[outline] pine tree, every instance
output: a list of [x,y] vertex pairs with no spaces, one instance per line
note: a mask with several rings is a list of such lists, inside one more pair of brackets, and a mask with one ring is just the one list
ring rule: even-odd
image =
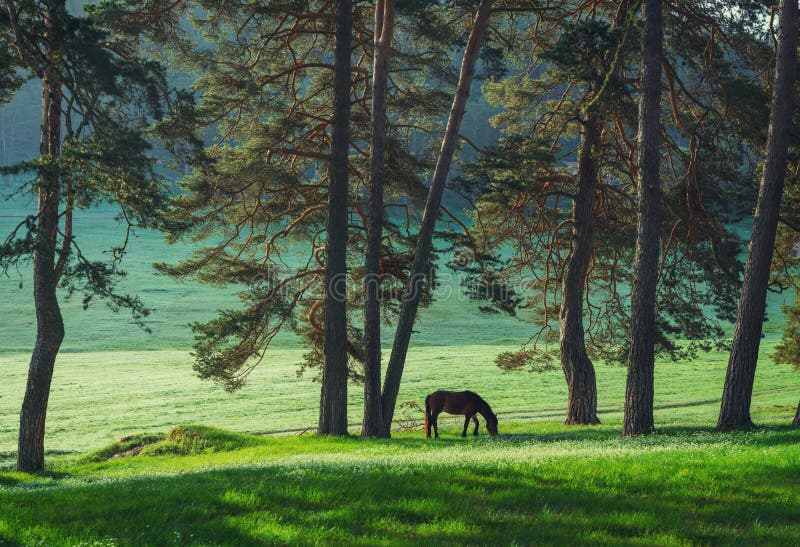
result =
[[641,36],[642,57],[639,114],[638,155],[638,185],[637,234],[633,283],[631,299],[631,335],[625,410],[623,425],[623,436],[651,433],[654,429],[653,412],[655,332],[656,326],[656,296],[658,279],[661,193],[659,176],[660,166],[660,135],[663,33],[661,0],[644,0],[643,5],[643,26]]
[[[186,193],[175,200],[175,213],[181,224],[169,239],[201,241],[206,245],[187,261],[158,267],[171,275],[239,288],[241,308],[225,310],[209,322],[195,324],[196,370],[201,378],[215,380],[231,391],[243,385],[250,371],[266,357],[271,343],[281,332],[295,332],[308,350],[300,370],[321,371],[325,358],[324,274],[327,258],[323,251],[332,171],[329,162],[333,122],[333,13],[328,2],[312,2],[298,10],[295,2],[252,0],[231,9],[227,2],[209,2],[205,17],[193,19],[194,33],[202,35],[208,44],[190,44],[186,35],[174,39],[169,54],[186,70],[204,73],[194,85],[199,95],[197,109],[188,110],[174,124],[203,127],[207,135],[205,154],[197,157],[192,172],[179,182]],[[385,167],[378,300],[384,322],[394,321],[400,310],[416,237],[417,212],[427,193],[422,175],[433,166],[431,149],[409,147],[410,137],[435,134],[450,95],[438,89],[454,82],[450,53],[455,29],[463,25],[462,7],[444,8],[424,2],[411,2],[396,10],[395,35],[401,37],[391,49],[392,61],[387,70]],[[370,86],[374,41],[370,19],[375,20],[372,6],[353,5],[353,50],[350,93],[351,101],[347,250],[347,335],[338,337],[347,349],[349,379],[365,380],[365,334],[360,324],[368,287],[363,259],[369,243],[369,219],[378,217],[369,211],[370,143],[373,135]],[[423,288],[421,306],[430,303],[430,289]]]
[[34,178],[16,191],[38,194],[38,210],[21,222],[0,247],[0,266],[5,270],[32,259],[37,331],[20,418],[17,468],[21,471],[41,471],[44,466],[45,421],[55,360],[65,333],[57,290],[62,287],[67,295],[82,291],[84,307],[97,298],[104,298],[112,309],[128,308],[139,323],[149,312],[136,297],[116,293],[115,280],[122,273],[119,263],[125,249],[123,245],[111,249],[112,261],[93,261],[82,253],[73,225],[75,212],[109,200],[117,204],[129,228],[137,226],[163,226],[167,191],[155,169],[146,132],[153,121],[163,115],[163,99],[169,91],[160,65],[139,57],[128,35],[121,33],[108,16],[109,10],[126,10],[112,1],[88,10],[86,18],[70,15],[63,0],[48,0],[44,2],[6,0],[1,10],[0,51],[7,51],[10,46],[17,55],[16,66],[27,77],[39,78],[42,83],[42,115],[40,157],[2,169],[5,173]]
[[[785,324],[781,340],[776,346],[772,358],[778,364],[789,365],[800,371],[800,181],[798,175],[797,149],[794,144],[790,150],[790,164],[788,170],[793,176],[787,176],[781,208],[772,263],[772,272],[770,284],[776,291],[795,293],[793,302],[784,304],[782,309],[785,319]],[[793,427],[800,427],[800,404],[793,420]]]
[[423,296],[423,285],[430,265],[434,232],[446,183],[471,87],[482,39],[491,14],[491,0],[481,0],[476,12],[464,53],[458,82],[441,147],[431,182],[414,254],[414,260],[409,274],[408,283],[397,325],[391,354],[387,369],[382,396],[382,411],[384,423],[384,435],[389,435],[408,348],[419,304]]
[[387,67],[390,54],[394,27],[394,0],[379,0],[375,3],[374,44],[374,54],[372,82],[372,91],[370,171],[367,237],[367,244],[365,264],[365,297],[364,330],[365,357],[364,370],[364,416],[362,428],[362,437],[383,436],[385,432],[381,396],[380,280],[384,214],[384,190],[386,142],[386,98],[388,78]]
[[[626,292],[633,280],[636,233],[636,97],[641,56],[634,47],[639,30],[634,17],[621,22],[636,4],[613,2],[592,3],[589,16],[556,10],[539,15],[551,22],[520,29],[518,40],[533,47],[533,58],[524,48],[515,75],[485,84],[486,96],[503,110],[492,119],[506,134],[463,172],[458,186],[477,203],[471,236],[458,243],[470,248],[477,261],[467,269],[473,283],[499,287],[473,296],[490,300],[494,310],[513,312],[537,324],[530,343],[519,351],[502,353],[496,362],[504,369],[552,370],[555,359],[583,363],[579,333],[569,337],[570,344],[555,343],[558,332],[585,330],[585,353],[594,358],[625,363],[630,351],[630,318]],[[717,4],[702,8],[682,6],[664,14],[665,49],[662,65],[666,88],[662,101],[665,115],[660,136],[668,167],[662,175],[660,239],[665,244],[659,257],[655,354],[674,359],[694,357],[699,351],[725,347],[722,324],[735,316],[741,242],[729,227],[743,218],[752,199],[752,147],[759,144],[764,127],[757,122],[764,114],[763,93],[751,75],[768,55],[750,23],[761,15],[744,10],[733,14]],[[592,244],[585,277],[576,274],[575,235],[579,230],[586,242],[587,222],[575,223],[576,202],[586,211],[586,194],[594,195]],[[594,396],[592,373],[580,374],[580,389],[571,388],[569,409],[568,423],[578,411],[591,421]],[[594,155],[587,144],[587,111],[597,113],[603,125]],[[581,181],[592,181],[592,171],[598,172],[594,192],[581,192]],[[585,306],[576,314],[578,290]],[[510,248],[515,253],[503,256],[496,249]],[[568,386],[572,383],[569,366],[564,368]],[[572,311],[564,308],[564,298],[573,302]]]
[[334,107],[332,119],[330,171],[330,180],[328,192],[324,286],[325,301],[324,336],[324,362],[318,434],[347,435],[347,385],[348,381],[347,354],[347,312],[346,307],[347,289],[346,285],[347,265],[349,158],[350,134],[351,49],[353,17],[351,0],[337,0],[334,15],[335,34],[334,71]]
[[724,431],[753,425],[750,415],[750,405],[766,304],[766,297],[782,198],[794,108],[794,87],[796,78],[798,21],[797,20],[797,0],[783,0],[781,7],[780,28],[769,128],[764,167],[754,219],[732,347],[726,376],[717,428]]

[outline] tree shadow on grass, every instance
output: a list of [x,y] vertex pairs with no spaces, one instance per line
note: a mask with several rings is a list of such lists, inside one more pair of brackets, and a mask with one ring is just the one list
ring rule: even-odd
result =
[[12,468],[7,470],[0,469],[0,487],[12,487],[24,484],[28,484],[36,488],[50,486],[53,481],[58,481],[73,476],[68,473],[62,471],[46,470],[42,472],[33,474],[18,472]]
[[[320,462],[208,471],[167,477],[145,477],[115,482],[0,494],[3,510],[0,525],[16,532],[7,539],[26,543],[114,540],[126,544],[217,544],[238,545],[260,543],[504,543],[620,543],[628,540],[723,543],[752,540],[762,543],[800,542],[798,494],[790,488],[798,479],[796,469],[766,464],[728,476],[688,476],[685,481],[675,479],[685,464],[653,460],[654,473],[646,474],[607,462],[591,464],[555,461],[543,465],[480,467],[455,464],[443,470],[441,464],[408,466],[358,462]],[[759,485],[754,491],[745,485]]]
[[0,532],[0,543],[5,547],[12,547],[23,546],[24,544],[20,542],[13,539],[2,532]]
[[14,473],[1,471],[0,469],[0,486],[14,486],[24,481],[21,477]]
[[[16,473],[16,467],[17,451],[9,451],[7,452],[0,452],[0,486],[11,486],[23,482],[28,482],[31,477],[65,478],[66,474],[59,472],[54,472],[48,469],[45,472],[34,475],[25,475]],[[49,465],[53,456],[66,456],[76,454],[78,451],[70,450],[45,450],[45,463]]]
[[[17,451],[2,451],[0,454],[0,472],[13,471],[16,465]],[[53,456],[62,456],[75,454],[78,452],[74,450],[60,450],[57,449],[53,450],[45,450],[45,456],[46,460]]]

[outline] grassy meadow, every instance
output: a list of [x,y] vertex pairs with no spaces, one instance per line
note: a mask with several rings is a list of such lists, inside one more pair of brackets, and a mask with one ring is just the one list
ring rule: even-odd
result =
[[[229,395],[215,385],[195,378],[191,369],[191,355],[182,351],[66,353],[60,357],[54,378],[48,418],[47,449],[52,458],[97,449],[134,432],[164,432],[181,423],[199,423],[242,432],[283,432],[296,434],[315,425],[320,385],[306,376],[298,378],[295,370],[303,350],[278,350],[257,370],[241,391]],[[420,347],[410,353],[399,401],[422,403],[425,394],[437,388],[473,389],[482,395],[499,415],[501,433],[506,422],[559,422],[563,417],[566,397],[564,380],[559,370],[547,373],[503,372],[493,366],[491,358],[504,348],[500,346]],[[656,370],[656,419],[661,423],[710,427],[714,424],[728,355],[715,353],[696,363],[660,363]],[[790,423],[800,391],[798,374],[789,368],[774,365],[765,360],[757,375],[753,405],[755,419],[780,418]],[[16,354],[0,357],[0,368],[7,372],[0,388],[0,466],[11,467],[14,459],[19,408],[27,374],[26,355]],[[598,365],[599,417],[605,422],[621,421],[625,387],[625,368],[612,365]],[[361,415],[361,386],[350,386],[352,432],[357,433]],[[399,413],[421,420],[420,409],[397,409]],[[460,418],[442,418],[455,426]]]
[[507,424],[500,438],[460,439],[454,429],[437,441],[426,440],[416,433],[397,434],[392,441],[303,437],[257,437],[193,426],[179,428],[164,440],[150,439],[138,456],[107,459],[112,449],[52,465],[48,474],[33,477],[12,473],[0,474],[0,538],[9,544],[134,545],[375,544],[625,544],[797,544],[800,540],[800,469],[797,449],[800,433],[780,424],[728,435],[712,433],[706,427],[662,426],[658,434],[645,438],[622,440],[616,425],[569,429],[551,422]]
[[[67,337],[56,367],[47,423],[48,472],[37,476],[13,473],[18,419],[34,325],[27,272],[1,279],[0,368],[5,373],[0,388],[0,544],[189,545],[271,543],[393,544],[398,543],[621,543],[660,544],[721,543],[800,544],[800,433],[788,427],[800,394],[800,374],[768,358],[781,332],[780,295],[772,295],[752,405],[758,430],[728,434],[713,433],[728,354],[716,351],[691,362],[657,362],[655,385],[657,434],[646,438],[620,439],[625,368],[598,362],[597,371],[601,427],[570,428],[561,425],[567,392],[560,370],[542,374],[500,371],[492,362],[499,352],[516,348],[531,334],[531,326],[504,316],[484,316],[458,293],[456,281],[444,281],[452,296],[423,311],[413,341],[398,402],[421,405],[425,394],[437,388],[471,389],[481,394],[500,416],[500,438],[459,438],[461,419],[445,417],[440,441],[425,440],[419,427],[422,412],[411,405],[397,410],[418,428],[398,432],[391,441],[317,438],[307,430],[316,424],[319,387],[311,375],[296,375],[304,351],[292,336],[283,336],[242,390],[232,394],[196,378],[192,370],[190,321],[209,319],[216,310],[236,303],[231,291],[175,281],[154,275],[151,262],[185,257],[186,247],[166,247],[157,234],[143,232],[133,239],[125,264],[130,274],[121,286],[137,293],[154,309],[150,335],[97,302],[82,311],[79,297],[65,303]],[[78,220],[86,248],[97,254],[111,244],[113,212],[101,209]],[[359,433],[361,387],[350,386],[351,433]],[[8,229],[21,208],[0,210],[0,232]],[[385,343],[390,345],[392,330],[386,328]]]

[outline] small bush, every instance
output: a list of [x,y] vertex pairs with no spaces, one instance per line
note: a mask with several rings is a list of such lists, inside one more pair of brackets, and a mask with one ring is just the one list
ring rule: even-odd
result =
[[127,436],[110,446],[89,454],[84,460],[90,462],[100,462],[122,457],[201,454],[225,451],[231,451],[259,444],[259,439],[255,436],[221,430],[210,427],[194,425],[176,426],[168,435],[142,434]]
[[259,441],[257,437],[249,435],[227,431],[205,426],[188,425],[175,427],[162,442],[147,447],[142,452],[148,455],[185,455],[235,450],[256,445]]

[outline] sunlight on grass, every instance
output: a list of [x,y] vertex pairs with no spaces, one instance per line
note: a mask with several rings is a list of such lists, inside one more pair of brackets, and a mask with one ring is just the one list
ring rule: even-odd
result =
[[[764,543],[800,541],[800,457],[796,449],[800,432],[783,425],[771,425],[754,431],[720,434],[701,427],[665,427],[649,438],[621,439],[618,423],[588,428],[571,428],[552,423],[516,424],[498,439],[447,437],[435,442],[413,434],[398,434],[395,439],[364,441],[356,438],[260,437],[232,434],[239,445],[217,450],[195,444],[186,454],[139,455],[90,462],[85,458],[62,458],[44,477],[0,472],[1,538],[11,542],[59,544],[90,540],[143,544],[239,544],[256,542],[329,542],[359,544],[418,542],[520,543],[551,542],[678,544],[689,542],[725,543],[735,541]],[[210,439],[228,439],[226,432],[193,426],[178,429],[191,435],[201,432]]]

